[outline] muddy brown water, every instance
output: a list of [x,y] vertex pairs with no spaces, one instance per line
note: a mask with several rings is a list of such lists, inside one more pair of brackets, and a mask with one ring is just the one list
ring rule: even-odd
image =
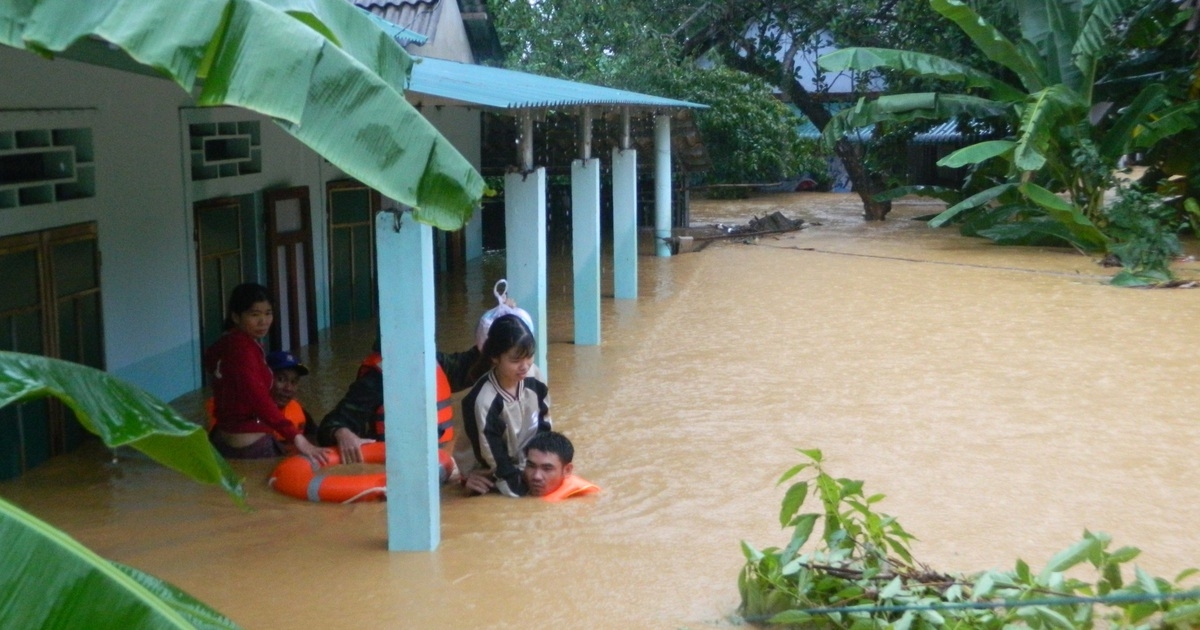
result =
[[[602,495],[555,505],[496,497],[464,498],[454,488],[442,491],[442,545],[433,553],[388,553],[383,504],[327,505],[290,500],[264,487],[273,462],[236,462],[246,480],[251,511],[242,511],[218,490],[194,484],[129,452],[89,448],[53,460],[15,481],[0,483],[0,495],[60,527],[102,555],[166,578],[251,629],[315,627],[492,628],[699,628],[734,626],[741,539],[760,547],[787,543],[778,525],[778,475],[800,459],[795,448],[821,448],[832,474],[866,480],[867,490],[888,495],[880,507],[918,536],[917,559],[946,572],[1010,567],[1018,556],[1036,567],[1091,528],[1144,551],[1137,564],[1164,577],[1200,563],[1200,422],[1197,418],[1200,290],[1120,290],[1103,284],[1112,271],[1070,250],[998,247],[909,219],[938,209],[915,203],[900,204],[886,224],[864,225],[853,196],[791,193],[738,202],[695,202],[693,223],[739,222],[775,210],[822,224],[779,237],[716,242],[697,253],[666,259],[641,257],[639,301],[603,300],[603,345],[578,348],[571,343],[570,290],[561,281],[570,265],[552,262],[549,369],[555,424],[577,443],[577,471],[603,487]],[[465,348],[502,262],[491,256],[459,276],[439,277],[439,346]],[[333,330],[326,344],[302,353],[317,375],[306,378],[301,398],[317,417],[340,396],[372,334],[363,326]],[[200,395],[174,401],[183,412],[197,415]],[[1180,275],[1200,277],[1196,262],[1179,263]]]

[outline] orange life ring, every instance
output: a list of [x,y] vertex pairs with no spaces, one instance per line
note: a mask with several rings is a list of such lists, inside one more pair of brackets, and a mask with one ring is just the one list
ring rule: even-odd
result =
[[[342,464],[338,449],[325,449],[328,463],[323,466],[299,455],[287,457],[277,466],[267,483],[281,493],[303,500],[348,503],[386,499],[386,474],[382,472],[357,475],[326,475],[322,469]],[[384,442],[372,442],[361,445],[364,464],[384,464],[386,460],[386,446]],[[455,464],[445,451],[439,450],[438,455],[442,482],[447,480]]]
[[[323,468],[342,464],[338,449],[326,449],[328,463],[324,466],[298,455],[285,458],[272,473],[269,483],[275,490],[292,497],[312,501],[323,501],[343,503],[372,500],[380,500],[386,497],[386,476],[384,472],[342,476],[324,474]],[[362,445],[363,463],[385,464],[385,442],[373,442]]]

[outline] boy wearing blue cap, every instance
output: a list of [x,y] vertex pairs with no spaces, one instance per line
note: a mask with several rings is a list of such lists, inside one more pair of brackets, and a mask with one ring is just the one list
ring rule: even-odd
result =
[[286,351],[275,351],[266,355],[266,361],[273,373],[274,378],[270,393],[276,404],[287,419],[294,424],[300,433],[311,436],[315,433],[315,425],[310,414],[305,410],[296,399],[300,378],[309,374],[309,369],[291,353]]

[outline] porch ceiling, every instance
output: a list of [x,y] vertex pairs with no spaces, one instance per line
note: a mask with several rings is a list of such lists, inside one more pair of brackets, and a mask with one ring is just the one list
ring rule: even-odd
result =
[[413,65],[411,81],[406,92],[413,98],[429,97],[434,102],[446,102],[484,107],[499,110],[513,110],[599,106],[619,107],[626,106],[643,110],[707,109],[706,105],[536,75],[518,71],[479,65],[468,64],[425,57],[413,57],[418,61]]

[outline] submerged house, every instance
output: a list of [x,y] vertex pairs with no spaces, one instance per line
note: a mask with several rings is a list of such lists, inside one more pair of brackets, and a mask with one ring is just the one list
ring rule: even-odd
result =
[[[244,108],[201,106],[192,94],[98,38],[89,38],[53,60],[0,45],[0,81],[15,88],[0,95],[0,348],[63,358],[99,367],[167,401],[202,387],[201,352],[221,331],[224,302],[232,286],[244,281],[262,281],[278,293],[273,346],[294,349],[314,343],[329,326],[376,317],[380,300],[395,299],[395,282],[380,296],[383,272],[429,276],[429,267],[409,268],[392,243],[380,243],[380,212],[398,205],[336,165],[268,116]],[[466,162],[479,171],[482,112],[507,112],[528,129],[536,112],[550,102],[579,113],[584,129],[594,107],[610,109],[626,120],[635,115],[654,116],[658,164],[667,163],[665,186],[656,192],[655,206],[670,209],[670,113],[693,104],[432,58],[416,65],[405,96]],[[509,241],[521,240],[523,257],[510,256],[508,274],[530,293],[515,297],[536,317],[545,318],[545,173],[529,160],[509,176],[506,224]],[[10,478],[87,438],[61,405],[40,401],[0,409],[0,478]],[[576,212],[576,264],[577,343],[599,343],[599,212]],[[408,246],[446,250],[459,238],[458,256],[471,257],[482,251],[479,213],[455,236],[421,226],[422,237]],[[636,222],[625,218],[614,240],[621,240],[617,297],[636,297],[636,243],[630,258],[629,235],[636,237]],[[592,210],[600,206],[597,158],[581,155],[575,208]],[[453,20],[430,35],[399,26],[395,39],[413,48],[445,40]],[[636,151],[614,148],[615,172],[636,172]],[[417,336],[432,345],[429,314],[417,312],[411,320]],[[630,217],[637,201],[627,201],[625,179],[617,179],[622,217]],[[460,10],[457,30],[467,32],[472,13]],[[410,1],[389,4],[417,8],[439,3]],[[390,349],[388,322],[383,322],[385,357]],[[430,510],[428,495],[409,514]],[[442,17],[455,11],[443,0]],[[419,432],[433,425],[413,422]]]

